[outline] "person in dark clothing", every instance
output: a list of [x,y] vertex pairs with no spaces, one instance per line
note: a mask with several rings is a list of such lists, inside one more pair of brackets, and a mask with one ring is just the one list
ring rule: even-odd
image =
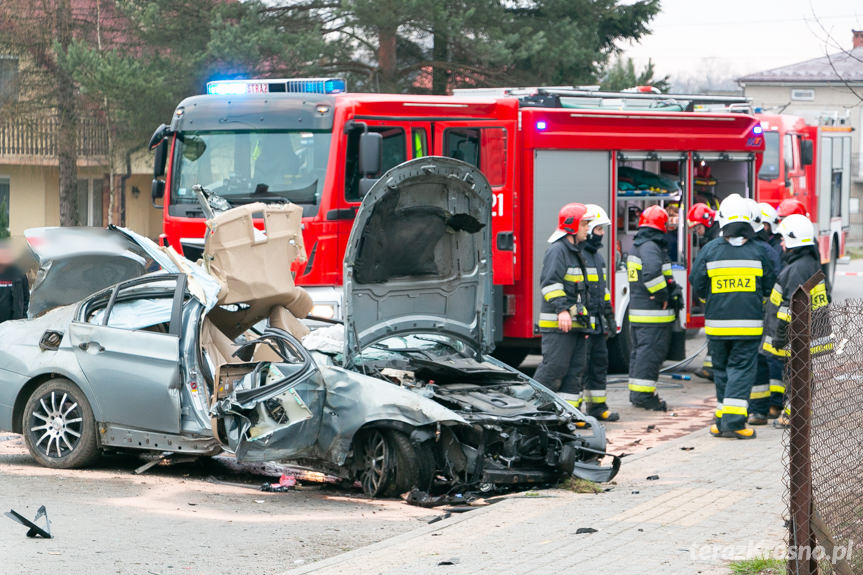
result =
[[[759,354],[757,358],[757,371],[756,380],[750,393],[749,414],[749,425],[767,425],[771,400],[771,362],[766,355]],[[775,220],[775,209],[771,212],[769,204],[760,204],[751,199],[747,199],[751,212],[751,223],[755,236],[752,241],[760,247],[770,259],[777,274],[778,274],[782,266],[781,259],[781,247],[778,252],[769,241],[773,235],[771,219]],[[777,366],[773,366],[773,374],[775,375]]]
[[767,296],[775,279],[773,264],[763,248],[750,241],[754,234],[751,224],[751,209],[746,199],[734,194],[722,201],[718,215],[723,236],[708,243],[698,254],[689,278],[695,296],[706,300],[705,311],[705,328],[714,368],[714,379],[718,404],[710,433],[717,437],[732,437],[742,439],[756,438],[755,430],[747,427],[749,397],[757,376],[757,360],[759,343],[763,333],[763,298]]
[[29,283],[26,276],[19,268],[14,265],[14,256],[9,246],[3,244],[0,248],[0,322],[26,318],[29,306]]
[[[719,225],[715,218],[717,212],[705,203],[700,202],[695,204],[687,211],[687,223],[689,232],[693,234],[693,257],[697,256],[698,251],[719,235]],[[699,377],[712,381],[714,379],[712,359],[708,350],[700,369],[694,372]],[[692,303],[697,311],[703,311],[700,307],[700,303],[696,301]]]
[[603,421],[619,421],[619,413],[610,411],[607,404],[606,387],[609,361],[607,343],[608,336],[616,333],[616,325],[607,284],[606,264],[601,250],[604,233],[603,226],[611,223],[606,211],[596,204],[586,204],[587,214],[590,219],[587,240],[578,244],[586,267],[587,305],[592,326],[587,335],[585,353],[574,357],[563,383],[563,389],[578,389],[581,393],[581,406],[588,415]]
[[571,367],[575,369],[584,365],[584,356],[586,352],[586,336],[594,327],[587,306],[588,291],[586,282],[587,270],[579,245],[587,239],[589,219],[585,205],[571,202],[560,209],[558,229],[548,238],[550,245],[544,256],[540,280],[542,298],[538,326],[541,333],[542,360],[535,373],[535,379],[555,391],[573,396],[567,401],[578,407],[578,378],[564,379]]
[[630,307],[629,314],[631,341],[631,350],[629,380],[630,402],[635,406],[650,410],[665,411],[668,405],[657,395],[656,390],[660,369],[667,355],[671,337],[672,325],[676,318],[675,310],[671,304],[673,293],[677,292],[668,255],[665,237],[668,214],[661,206],[655,205],[645,209],[639,217],[639,228],[634,240],[633,248],[627,259],[627,271],[630,293]]
[[[786,332],[791,320],[790,302],[792,293],[821,270],[820,255],[816,246],[814,226],[806,216],[794,214],[783,219],[778,229],[783,238],[784,253],[783,258],[784,267],[778,276],[767,303],[764,319],[764,334],[762,339],[760,352],[783,363],[790,353],[786,347],[788,342]],[[811,333],[810,354],[814,356],[830,352],[834,349],[830,327],[824,322],[812,321],[813,328],[819,331]],[[829,304],[825,281],[823,279],[810,290],[811,310],[815,313]],[[782,413],[783,408],[781,403],[777,407],[771,394],[771,415],[775,413],[780,426],[787,425],[787,417]],[[782,395],[777,399],[785,399]]]

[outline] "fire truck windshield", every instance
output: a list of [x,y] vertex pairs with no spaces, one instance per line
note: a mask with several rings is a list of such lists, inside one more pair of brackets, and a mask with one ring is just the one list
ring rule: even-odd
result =
[[765,148],[763,154],[763,163],[758,174],[758,178],[762,180],[772,180],[778,178],[780,173],[780,156],[779,152],[780,138],[779,133],[775,131],[764,131]]
[[175,148],[169,213],[174,216],[193,217],[199,209],[192,187],[197,183],[209,191],[223,197],[233,206],[254,202],[277,203],[292,202],[303,207],[304,216],[316,215],[324,184],[332,133],[323,131],[204,131],[198,132],[186,132],[178,136]]

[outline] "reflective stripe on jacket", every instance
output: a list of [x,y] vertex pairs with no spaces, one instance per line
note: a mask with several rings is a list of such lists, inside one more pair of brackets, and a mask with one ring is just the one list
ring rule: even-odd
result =
[[[586,277],[587,273],[581,250],[563,237],[549,245],[544,255],[540,281],[541,305],[538,326],[541,332],[558,332],[558,315],[561,311],[569,310],[575,306],[582,311],[583,317],[588,318]],[[578,325],[576,317],[574,313],[572,331],[587,332],[592,328],[586,328]]]
[[[766,307],[764,317],[764,334],[761,346],[762,353],[786,358],[791,354],[787,348],[787,329],[791,319],[790,304],[793,293],[821,269],[819,253],[813,246],[790,249],[784,256],[785,265],[772,288]],[[816,355],[832,351],[833,345],[830,326],[825,321],[813,321],[810,345],[810,354]],[[826,307],[829,301],[825,283],[823,279],[810,290],[811,306],[813,313]]]
[[663,303],[668,302],[670,289],[674,283],[670,261],[668,257],[666,240],[663,233],[650,228],[640,228],[627,259],[627,277],[629,282],[630,296],[629,321],[634,324],[668,324],[674,321],[676,312],[672,309],[663,309]]
[[767,252],[750,239],[737,247],[722,238],[718,238],[705,245],[696,258],[689,278],[695,297],[705,298],[705,333],[710,337],[718,338],[745,339],[761,338],[763,331],[763,298],[768,296],[775,279],[774,267]]

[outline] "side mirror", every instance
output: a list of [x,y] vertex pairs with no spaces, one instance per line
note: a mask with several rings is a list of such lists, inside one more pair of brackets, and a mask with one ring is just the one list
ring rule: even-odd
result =
[[379,173],[382,167],[382,149],[383,139],[381,134],[372,132],[365,132],[360,135],[359,150],[359,171],[362,176],[372,175],[373,176]]
[[154,208],[161,209],[163,206],[163,204],[157,204],[157,200],[163,199],[165,191],[165,181],[157,179],[153,179],[152,184],[151,190],[152,204]]
[[155,131],[151,137],[148,144],[148,149],[153,150],[156,146],[170,135],[170,130],[169,126],[165,124],[161,124]]
[[808,166],[813,164],[814,156],[813,144],[812,140],[800,140],[801,149],[800,150],[801,164],[804,166]]
[[153,169],[153,177],[158,178],[165,175],[166,171],[166,165],[168,154],[169,139],[163,139],[156,145]]

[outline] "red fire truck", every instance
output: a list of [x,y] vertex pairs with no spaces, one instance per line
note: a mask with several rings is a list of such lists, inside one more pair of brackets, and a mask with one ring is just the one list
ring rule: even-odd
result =
[[[150,142],[156,153],[152,198],[164,200],[164,242],[194,259],[200,251],[205,222],[191,187],[197,183],[235,205],[253,201],[290,202],[303,206],[307,262],[297,269],[297,283],[306,287],[316,301],[315,316],[340,316],[342,260],[352,222],[364,191],[389,168],[412,158],[431,155],[459,158],[480,168],[493,188],[493,263],[499,356],[515,364],[538,346],[539,274],[547,237],[555,227],[559,206],[574,201],[603,205],[614,220],[605,257],[615,271],[632,242],[640,211],[649,205],[688,205],[702,195],[720,199],[733,192],[753,198],[763,143],[760,122],[748,114],[692,113],[697,97],[652,103],[634,110],[619,110],[640,95],[585,95],[575,91],[540,91],[530,96],[423,96],[344,93],[344,83],[337,80],[252,80],[210,83],[207,94],[188,98],[178,105],[170,125],[160,126]],[[608,277],[622,336],[611,339],[612,362],[626,370],[629,354],[627,319],[628,289],[624,270]],[[676,276],[683,284],[694,249],[682,216],[677,229],[669,233]],[[683,323],[689,328],[704,325],[697,307],[688,306]]]
[[842,124],[835,118],[823,115],[814,126],[799,116],[756,114],[764,131],[765,145],[764,160],[759,171],[757,198],[776,207],[783,199],[796,198],[806,206],[812,220],[816,223],[821,260],[829,285],[833,282],[837,263],[845,254],[845,242],[850,223],[851,127]]

